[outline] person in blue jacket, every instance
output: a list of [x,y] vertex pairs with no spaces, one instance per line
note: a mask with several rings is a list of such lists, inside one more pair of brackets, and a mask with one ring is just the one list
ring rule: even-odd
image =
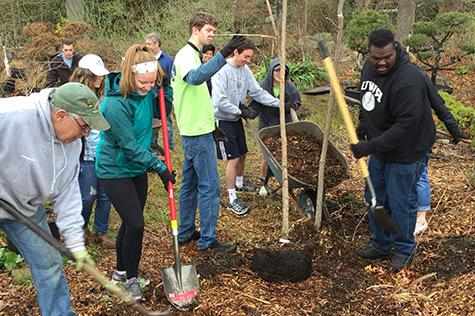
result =
[[[149,150],[152,137],[152,118],[160,115],[157,105],[157,93],[153,87],[162,84],[164,76],[163,72],[151,50],[144,45],[135,44],[126,51],[122,66],[121,73],[111,73],[106,78],[106,96],[101,107],[101,112],[109,122],[111,126],[107,133],[102,133],[96,152],[96,172],[102,186],[122,220],[118,233],[116,243],[116,268],[113,275],[113,281],[125,281],[125,288],[135,300],[142,301],[143,297],[138,278],[138,269],[141,256],[144,225],[144,219],[143,212],[147,197],[148,183],[147,172],[157,172],[166,187],[169,182],[175,183],[175,177],[158,158]],[[168,108],[171,109],[171,101],[170,90],[164,85]]]
[[[153,32],[146,35],[145,38],[145,45],[151,49],[157,60],[159,64],[165,73],[167,78],[167,81],[170,82],[172,74],[173,60],[171,56],[164,51],[161,47],[161,39],[158,33]],[[170,114],[167,117],[167,123],[169,143],[170,149],[174,149],[173,124]],[[154,131],[152,138],[152,148],[157,148],[158,146],[157,142],[158,138],[158,133]]]

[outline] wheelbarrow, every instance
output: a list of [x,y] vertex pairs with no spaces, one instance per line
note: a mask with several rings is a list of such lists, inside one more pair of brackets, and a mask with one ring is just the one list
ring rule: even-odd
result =
[[[316,187],[292,176],[289,172],[288,179],[289,195],[303,213],[307,216],[311,217],[315,216],[316,198]],[[281,186],[282,184],[282,167],[276,158],[272,156],[270,151],[265,144],[264,140],[270,137],[276,138],[280,137],[280,125],[263,128],[258,131],[258,142],[265,160],[268,165],[268,172],[264,180],[265,188],[271,176],[274,176]],[[293,132],[300,134],[305,134],[318,143],[322,145],[324,134],[320,127],[313,122],[307,121],[299,121],[286,124],[286,129],[288,134]],[[328,146],[328,151],[331,152],[344,169],[344,176],[339,178],[339,181],[332,182],[332,187],[341,183],[348,175],[348,162],[346,158],[336,147],[330,140]],[[293,190],[301,189],[298,199]],[[319,160],[319,157],[314,158]],[[329,189],[329,186],[324,189]]]

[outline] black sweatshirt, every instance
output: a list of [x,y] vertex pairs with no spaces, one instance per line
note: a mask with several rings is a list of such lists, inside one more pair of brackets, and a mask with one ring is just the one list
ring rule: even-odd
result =
[[[259,129],[266,127],[280,124],[280,109],[277,107],[273,107],[265,106],[254,100],[250,103],[249,107],[252,112],[257,112],[259,116]],[[286,80],[285,85],[285,103],[290,101],[300,107],[301,103],[301,98],[297,87],[288,79],[289,75],[289,69],[286,64],[286,72],[285,76]],[[273,72],[275,67],[280,66],[280,58],[274,58],[270,64],[266,76],[260,84],[262,88],[273,96],[276,97],[273,90],[274,84]],[[290,111],[286,111],[285,116],[285,122],[292,122]]]
[[413,163],[419,159],[428,152],[435,140],[435,127],[431,112],[431,106],[428,96],[428,88],[424,74],[414,65],[410,63],[406,52],[400,50],[400,46],[396,45],[397,55],[395,64],[388,74],[378,75],[367,60],[361,72],[361,81],[360,85],[361,95],[360,120],[364,127],[371,149],[371,153],[376,154],[382,161],[397,163]]
[[443,122],[446,128],[449,132],[454,138],[458,138],[461,136],[457,121],[456,120],[446,106],[444,101],[440,95],[438,94],[437,89],[433,84],[429,78],[429,77],[425,76],[429,94],[429,98],[432,108],[436,114],[439,119]]

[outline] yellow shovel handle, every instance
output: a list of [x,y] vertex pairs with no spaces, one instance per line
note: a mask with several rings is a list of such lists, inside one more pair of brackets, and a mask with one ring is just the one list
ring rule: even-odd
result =
[[[354,144],[358,143],[358,140],[354,125],[343,94],[341,86],[337,77],[335,69],[331,58],[328,53],[328,50],[323,42],[320,42],[320,49],[322,56],[324,65],[326,69],[332,91],[335,97],[346,128],[350,138],[350,143]],[[363,177],[365,178],[369,177],[369,172],[365,160],[361,157],[358,161]]]

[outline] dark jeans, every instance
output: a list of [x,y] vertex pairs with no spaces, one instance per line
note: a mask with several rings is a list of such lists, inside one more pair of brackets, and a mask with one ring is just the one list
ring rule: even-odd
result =
[[143,212],[147,197],[148,183],[147,173],[132,178],[114,179],[101,179],[100,181],[105,191],[118,213],[122,221],[116,240],[116,248],[117,258],[116,269],[120,271],[126,271],[128,279],[138,276],[138,268],[141,256],[144,227],[144,219]]
[[[417,188],[417,183],[424,169],[427,159],[427,155],[423,155],[417,162],[406,164],[392,163],[384,162],[375,155],[371,155],[368,166],[371,179],[375,188],[377,199],[377,205],[383,205],[388,214],[390,215],[398,229],[398,235],[393,235],[383,230],[371,212],[369,212],[369,222],[371,230],[371,242],[370,246],[384,253],[389,253],[393,247],[396,251],[397,255],[408,258],[413,255],[416,247],[416,242],[414,238],[414,232],[417,214],[417,203],[418,199]],[[370,195],[367,189],[365,193],[366,203],[370,204]]]

